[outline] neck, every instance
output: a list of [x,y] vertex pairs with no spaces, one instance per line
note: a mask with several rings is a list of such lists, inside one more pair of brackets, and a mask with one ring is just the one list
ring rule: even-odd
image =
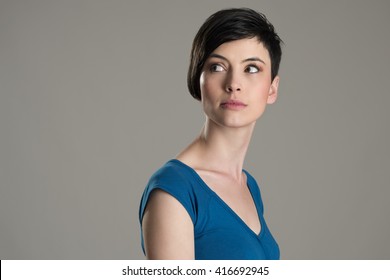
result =
[[223,127],[210,120],[207,118],[205,123],[198,138],[196,139],[194,144],[197,145],[201,156],[203,168],[229,174],[237,179],[241,179],[243,166],[246,153],[248,148],[255,124],[246,127],[236,128],[229,128]]

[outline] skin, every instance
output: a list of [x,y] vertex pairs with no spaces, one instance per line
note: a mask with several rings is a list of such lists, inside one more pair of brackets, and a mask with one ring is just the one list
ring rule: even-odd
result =
[[[233,41],[222,44],[207,59],[200,78],[202,105],[206,118],[205,123],[200,134],[190,145],[177,155],[177,159],[194,169],[205,182],[243,221],[249,228],[257,234],[261,231],[261,226],[255,206],[246,182],[246,177],[242,170],[245,157],[256,122],[260,118],[268,104],[273,104],[277,98],[279,77],[271,78],[271,63],[268,51],[257,38],[252,38]],[[193,225],[190,217],[183,206],[172,196],[161,190],[155,190],[152,194],[146,208],[142,224],[147,259],[194,259],[194,238]],[[226,101],[231,101],[244,103],[244,106],[225,106]]]

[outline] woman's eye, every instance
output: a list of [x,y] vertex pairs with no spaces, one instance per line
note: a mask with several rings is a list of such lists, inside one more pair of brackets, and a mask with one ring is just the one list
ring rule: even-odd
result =
[[221,65],[217,64],[213,64],[210,69],[211,69],[212,72],[222,72],[224,69]]
[[249,65],[245,70],[245,72],[250,73],[256,73],[260,71],[258,67],[253,65]]

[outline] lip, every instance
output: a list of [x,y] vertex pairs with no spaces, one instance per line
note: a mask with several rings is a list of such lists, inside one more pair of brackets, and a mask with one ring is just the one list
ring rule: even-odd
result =
[[239,110],[245,108],[247,105],[244,103],[238,100],[228,100],[223,102],[222,102],[220,106],[225,109]]

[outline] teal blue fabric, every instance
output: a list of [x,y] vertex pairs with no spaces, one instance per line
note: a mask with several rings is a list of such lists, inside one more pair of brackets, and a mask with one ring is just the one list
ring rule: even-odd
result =
[[[263,216],[263,205],[259,188],[255,180],[248,172],[244,170],[247,177],[247,184],[255,203],[261,224],[261,230],[259,235],[253,232],[241,219],[215,192],[211,190],[196,172],[190,167],[178,160],[174,159],[169,161],[152,175],[143,193],[139,210],[139,219],[141,224],[146,205],[151,192],[156,189],[161,189],[175,197],[184,207],[187,211],[192,220],[194,226],[195,248],[195,259],[218,260],[231,259],[245,260],[254,259],[280,259],[280,254],[278,245],[271,234],[267,226]],[[144,243],[142,237],[142,226],[141,228],[141,244],[144,252]]]

